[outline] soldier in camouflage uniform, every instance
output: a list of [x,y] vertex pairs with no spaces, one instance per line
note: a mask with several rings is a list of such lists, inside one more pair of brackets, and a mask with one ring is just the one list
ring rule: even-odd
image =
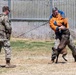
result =
[[10,11],[8,6],[4,6],[2,9],[2,12],[4,13],[0,14],[0,49],[3,47],[5,51],[5,55],[6,65],[5,67],[7,68],[11,68],[15,67],[15,65],[11,65],[10,63],[11,57],[11,51],[10,42],[11,30],[12,30],[11,26],[9,22],[8,16]]

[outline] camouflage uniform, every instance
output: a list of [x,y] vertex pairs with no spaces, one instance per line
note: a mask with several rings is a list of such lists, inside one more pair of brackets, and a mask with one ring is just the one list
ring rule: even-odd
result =
[[8,16],[4,14],[0,14],[0,49],[3,47],[5,51],[5,59],[9,58],[10,60],[11,58],[11,51],[10,43],[9,39],[10,41],[11,30],[11,26],[9,22]]

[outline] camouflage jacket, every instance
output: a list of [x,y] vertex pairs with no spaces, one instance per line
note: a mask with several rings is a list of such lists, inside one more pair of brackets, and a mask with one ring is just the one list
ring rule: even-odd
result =
[[0,39],[10,39],[11,31],[12,30],[11,25],[9,21],[8,16],[4,14],[0,14]]

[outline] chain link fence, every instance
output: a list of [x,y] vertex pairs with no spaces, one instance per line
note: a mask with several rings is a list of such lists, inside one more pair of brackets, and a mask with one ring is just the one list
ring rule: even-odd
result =
[[[39,29],[34,29],[37,27],[45,23],[49,20],[49,15],[50,17],[52,7],[58,7],[58,9],[64,11],[66,15],[67,18],[68,16],[69,26],[70,24],[70,28],[74,33],[76,30],[76,21],[75,23],[76,19],[76,12],[75,14],[76,10],[76,0],[0,0],[0,13],[2,12],[2,8],[4,5],[8,5],[10,7],[11,11],[10,18],[12,26],[13,32],[14,33],[12,33],[14,37],[16,37],[22,34],[23,33],[25,33],[25,34],[19,37],[24,37],[29,38],[30,36],[30,38],[34,37],[32,38],[36,37],[34,38],[43,37],[41,38],[47,37],[49,38],[53,36],[53,33],[49,26],[49,23],[48,23],[44,26],[37,28]],[[27,34],[26,36],[26,31],[27,33],[29,29],[30,32],[28,33]],[[46,27],[47,25],[47,29]],[[22,27],[22,31],[21,29]],[[33,29],[35,30],[32,30]],[[32,35],[34,36],[31,36]],[[50,36],[47,36],[48,35]]]
[[14,21],[14,19],[17,20],[21,20],[19,19],[26,20],[48,20],[50,13],[50,0],[11,0],[11,12],[12,10],[11,15],[11,17]]

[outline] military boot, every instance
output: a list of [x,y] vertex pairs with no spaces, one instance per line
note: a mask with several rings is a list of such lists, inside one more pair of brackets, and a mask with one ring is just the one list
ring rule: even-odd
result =
[[8,57],[6,60],[6,66],[4,67],[9,68],[15,68],[17,66],[15,65],[11,65],[10,63],[10,59]]

